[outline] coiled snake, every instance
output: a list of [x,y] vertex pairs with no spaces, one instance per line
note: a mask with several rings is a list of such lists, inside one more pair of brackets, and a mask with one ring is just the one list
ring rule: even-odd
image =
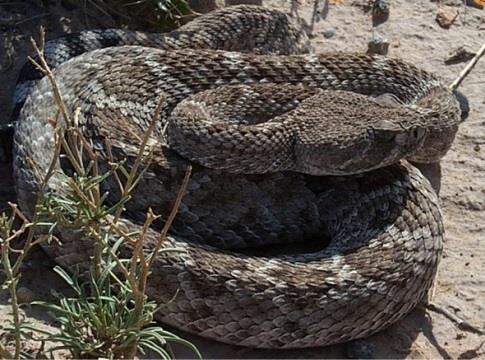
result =
[[[153,116],[158,98],[163,94],[165,100],[161,120],[150,139],[155,146],[155,160],[135,191],[122,221],[131,229],[138,229],[148,206],[167,216],[187,165],[187,157],[195,163],[188,189],[166,245],[184,248],[184,253],[163,253],[156,259],[147,294],[162,304],[158,317],[161,321],[196,334],[232,344],[265,348],[291,348],[327,345],[371,335],[403,317],[424,297],[433,282],[442,249],[443,226],[437,196],[419,171],[401,158],[422,162],[437,162],[451,145],[458,126],[460,111],[453,94],[434,76],[400,60],[361,54],[297,54],[308,50],[307,38],[280,12],[257,7],[240,6],[217,11],[201,17],[172,34],[152,35],[114,30],[90,31],[48,44],[46,53],[69,109],[80,108],[80,121],[102,154],[102,138],[111,137],[115,155],[132,163],[139,141]],[[39,187],[36,171],[45,172],[54,151],[53,128],[49,121],[57,111],[48,80],[27,83],[37,77],[27,65],[20,83],[32,88],[16,123],[14,142],[14,173],[20,206],[30,212]],[[63,232],[63,245],[45,247],[59,264],[68,267],[88,262],[92,241],[74,232]],[[305,243],[311,240],[312,250],[285,253],[280,249],[287,243]],[[155,242],[156,228],[148,231],[148,244]],[[27,91],[21,89],[17,92],[20,108]]]

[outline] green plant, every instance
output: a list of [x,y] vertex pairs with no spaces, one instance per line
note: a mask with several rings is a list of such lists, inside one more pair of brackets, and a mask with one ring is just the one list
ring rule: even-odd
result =
[[193,345],[158,326],[149,326],[153,321],[153,315],[157,310],[157,305],[150,301],[144,301],[141,314],[135,314],[135,306],[130,285],[121,281],[115,283],[111,280],[113,276],[112,271],[117,264],[111,262],[111,266],[104,267],[100,277],[90,274],[88,282],[80,283],[76,276],[72,277],[59,266],[54,269],[71,287],[74,291],[74,296],[66,298],[61,294],[56,294],[59,304],[37,302],[33,304],[45,306],[54,314],[61,327],[61,331],[57,334],[45,333],[47,339],[62,344],[50,349],[50,352],[61,349],[69,350],[73,358],[100,357],[112,359],[133,357],[133,348],[145,355],[148,349],[164,359],[173,358],[173,354],[170,350],[169,344],[176,342],[192,348],[197,355],[201,356]]
[[[2,289],[7,289],[9,293],[12,313],[12,318],[8,320],[6,324],[0,325],[0,330],[14,335],[14,349],[12,354],[9,350],[0,343],[0,358],[8,358],[19,359],[21,355],[21,338],[24,330],[28,325],[21,316],[17,293],[17,289],[21,276],[21,264],[34,245],[41,242],[50,240],[52,234],[49,230],[46,235],[40,237],[34,240],[34,230],[39,226],[51,225],[39,222],[36,216],[32,222],[27,220],[24,214],[19,210],[15,204],[9,204],[11,209],[10,214],[4,213],[0,214],[0,262],[3,270],[4,278],[2,285]],[[14,243],[27,231],[26,239],[20,247],[14,247]]]
[[[58,334],[44,334],[46,340],[62,343],[49,351],[67,349],[74,358],[86,357],[131,358],[138,352],[153,351],[164,358],[171,358],[170,343],[177,342],[191,347],[200,358],[200,354],[192,344],[157,326],[152,326],[154,313],[158,310],[156,304],[147,300],[145,290],[151,264],[160,251],[180,251],[176,249],[159,249],[176,212],[189,178],[188,171],[172,213],[154,248],[146,254],[142,247],[146,231],[157,217],[149,210],[141,232],[129,232],[118,224],[118,219],[135,186],[148,163],[142,158],[148,138],[147,134],[134,166],[128,172],[121,163],[111,162],[111,169],[100,175],[97,157],[77,126],[66,129],[64,147],[66,151],[66,156],[76,172],[70,176],[61,176],[63,191],[47,193],[39,211],[59,227],[80,230],[95,241],[94,252],[86,282],[79,282],[77,275],[71,277],[60,268],[55,269],[75,292],[75,297],[65,298],[56,294],[60,304],[35,303],[48,308],[60,322],[61,328]],[[106,205],[106,195],[100,192],[101,183],[113,175],[119,181],[121,197],[115,204]],[[127,243],[133,251],[130,258],[122,258],[118,250]],[[156,115],[153,124],[157,121]]]
[[[3,266],[7,275],[6,284],[10,291],[13,313],[13,327],[8,328],[15,336],[15,353],[11,354],[0,343],[0,357],[21,358],[21,336],[28,336],[35,340],[56,342],[55,346],[49,349],[50,353],[60,349],[68,350],[73,357],[133,358],[139,353],[154,352],[163,358],[173,358],[170,343],[178,343],[190,347],[197,356],[202,357],[194,345],[154,324],[154,315],[158,309],[155,303],[147,299],[146,287],[151,265],[161,252],[181,250],[161,247],[176,214],[190,177],[191,167],[188,168],[173,208],[153,247],[148,250],[143,246],[147,230],[158,217],[149,208],[144,224],[139,231],[130,230],[119,221],[132,192],[150,164],[153,150],[146,145],[158,120],[164,99],[160,99],[152,121],[141,142],[137,156],[129,172],[124,165],[124,161],[113,161],[109,139],[105,140],[110,158],[103,162],[108,164],[108,171],[100,172],[100,160],[78,125],[78,110],[71,114],[63,100],[53,74],[47,65],[43,56],[43,35],[39,46],[33,42],[38,58],[38,62],[31,59],[50,81],[61,118],[53,121],[56,136],[54,156],[47,172],[40,182],[40,196],[31,221],[12,204],[12,215],[0,215],[0,242]],[[40,302],[32,303],[45,307],[55,315],[60,324],[59,332],[54,334],[43,331],[22,322],[16,297],[16,289],[20,275],[20,266],[27,252],[36,244],[56,238],[54,234],[63,230],[75,230],[79,235],[89,237],[93,243],[93,255],[87,269],[78,269],[72,276],[57,266],[54,270],[71,286],[75,296],[69,297],[56,293],[57,302]],[[101,184],[111,177],[119,187],[120,199],[113,204],[107,204],[107,194],[101,192]],[[28,233],[22,250],[15,250],[10,245],[12,240],[23,234],[28,229]],[[61,172],[57,167],[59,158],[71,165],[71,175]],[[46,186],[54,175],[59,186],[52,188]],[[16,262],[12,265],[10,258],[11,252],[19,252]],[[18,228],[14,226],[16,218],[20,218],[22,224]],[[28,335],[24,329],[33,331],[41,337]]]
[[[14,350],[13,355],[0,343],[0,357],[7,358],[19,359],[21,355],[21,338],[24,333],[24,329],[29,325],[22,319],[17,294],[17,289],[21,276],[21,266],[26,257],[35,245],[45,242],[49,242],[56,237],[53,236],[55,225],[53,223],[42,221],[38,206],[42,196],[39,196],[36,201],[34,214],[31,220],[20,210],[16,204],[9,203],[10,209],[10,213],[2,212],[0,215],[0,262],[5,279],[2,284],[2,289],[8,289],[10,298],[12,313],[12,319],[7,321],[8,324],[0,326],[0,330],[14,334]],[[43,192],[54,172],[54,168],[61,149],[60,143],[58,143],[55,149],[53,158],[50,163],[47,173],[43,176],[40,182],[40,193]],[[43,235],[36,236],[36,231],[40,228],[44,228]],[[25,235],[23,242],[20,239]]]

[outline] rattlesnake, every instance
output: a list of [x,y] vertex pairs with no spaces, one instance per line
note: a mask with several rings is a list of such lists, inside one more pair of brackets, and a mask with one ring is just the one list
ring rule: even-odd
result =
[[[236,174],[195,165],[189,186],[170,236],[163,246],[184,248],[184,253],[163,253],[156,259],[148,287],[149,296],[161,303],[158,320],[199,335],[234,344],[265,348],[289,348],[327,345],[366,336],[380,330],[404,316],[424,297],[433,282],[442,249],[443,226],[437,197],[427,180],[409,163],[395,160],[393,165],[351,176],[315,176],[265,167],[262,174]],[[59,65],[54,73],[69,110],[80,107],[80,123],[98,151],[103,152],[103,137],[112,138],[114,156],[133,164],[139,140],[154,114],[157,99],[164,98],[162,118],[150,140],[154,145],[154,162],[139,184],[128,204],[123,224],[129,229],[138,229],[148,205],[165,216],[172,205],[188,162],[164,144],[165,137],[178,131],[166,126],[168,117],[213,115],[225,118],[235,108],[266,119],[265,109],[278,116],[300,111],[305,115],[322,99],[332,99],[334,108],[326,112],[336,119],[346,116],[348,107],[371,103],[391,119],[395,113],[418,114],[416,125],[397,128],[391,120],[392,133],[382,151],[399,151],[407,139],[414,136],[413,151],[406,148],[402,155],[417,161],[436,161],[449,149],[458,125],[460,111],[452,93],[434,76],[400,60],[360,54],[283,55],[307,49],[305,37],[279,12],[257,7],[240,6],[215,12],[199,19],[190,29],[201,34],[207,49],[177,49],[178,44],[167,48],[164,44],[183,38],[184,30],[156,41],[163,49],[134,46],[122,46],[90,51]],[[54,151],[54,133],[49,119],[55,116],[56,109],[48,80],[43,79],[31,89],[16,124],[14,143],[14,174],[20,206],[28,213],[32,212],[34,195],[39,191],[37,172],[45,172]],[[72,229],[61,229],[63,246],[46,245],[46,250],[60,264],[67,267],[88,263],[92,241]],[[307,241],[312,240],[312,250],[284,253],[282,244]],[[229,44],[229,50],[244,51],[254,47],[264,54],[276,49],[277,56],[209,50]],[[334,147],[351,140],[352,126],[344,123],[347,132],[335,136]],[[375,97],[390,94],[398,101],[390,105],[354,93]],[[205,31],[207,23],[230,29],[227,33]],[[238,29],[242,24],[250,24],[256,41]],[[141,44],[150,37],[138,35],[124,44]],[[147,236],[148,246],[153,245],[157,230],[149,229]],[[275,111],[271,105],[278,90],[283,98]],[[366,106],[360,110],[370,122],[374,121]],[[118,196],[111,185],[107,184],[113,201]],[[56,175],[51,182],[52,188],[61,191],[56,184],[59,179]],[[245,104],[261,104],[260,109],[244,108]],[[309,98],[310,109],[298,109]],[[376,165],[387,165],[382,153]],[[216,41],[222,33],[229,36],[223,42]],[[269,89],[270,101],[262,94]],[[228,14],[238,14],[238,22]],[[324,161],[333,165],[331,156]],[[105,46],[100,41],[94,47]]]

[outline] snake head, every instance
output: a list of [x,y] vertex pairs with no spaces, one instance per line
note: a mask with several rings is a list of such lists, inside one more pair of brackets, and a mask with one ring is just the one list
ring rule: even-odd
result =
[[422,145],[427,132],[425,128],[417,126],[407,128],[387,120],[381,120],[375,122],[363,132],[355,138],[348,137],[347,141],[343,141],[341,146],[337,146],[333,141],[324,141],[320,143],[314,137],[305,135],[301,137],[295,148],[296,170],[313,175],[349,175],[369,171],[395,163],[412,154]]

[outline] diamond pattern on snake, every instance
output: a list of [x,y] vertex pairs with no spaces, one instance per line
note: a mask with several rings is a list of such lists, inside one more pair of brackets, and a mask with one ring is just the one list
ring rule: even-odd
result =
[[[149,206],[166,219],[188,164],[194,167],[186,195],[164,246],[184,248],[184,253],[165,252],[157,257],[148,286],[148,295],[162,305],[157,320],[193,333],[227,343],[260,348],[298,348],[327,345],[364,337],[383,329],[406,315],[421,301],[433,283],[442,250],[443,226],[438,198],[429,183],[409,161],[436,163],[450,148],[460,121],[460,109],[453,93],[436,76],[402,60],[357,53],[312,53],[305,33],[282,12],[255,6],[234,6],[204,15],[175,31],[163,35],[121,30],[86,31],[46,43],[46,54],[69,110],[80,109],[79,121],[86,134],[100,144],[105,137],[111,138],[114,156],[132,165],[144,133],[149,125],[160,97],[164,99],[161,115],[150,140],[154,147],[154,161],[137,187],[122,219],[127,229],[138,230]],[[54,151],[54,129],[49,121],[57,112],[50,84],[29,64],[21,72],[15,101],[14,174],[21,209],[32,214],[34,197],[41,189],[36,173],[45,173]],[[93,241],[69,229],[61,229],[62,246],[44,245],[49,255],[65,268],[88,265]],[[148,229],[147,246],[155,244],[157,228]],[[116,202],[115,183],[106,182],[105,187]],[[49,184],[50,191],[63,191],[56,186],[56,174]],[[107,152],[102,145],[96,148],[102,158]]]

